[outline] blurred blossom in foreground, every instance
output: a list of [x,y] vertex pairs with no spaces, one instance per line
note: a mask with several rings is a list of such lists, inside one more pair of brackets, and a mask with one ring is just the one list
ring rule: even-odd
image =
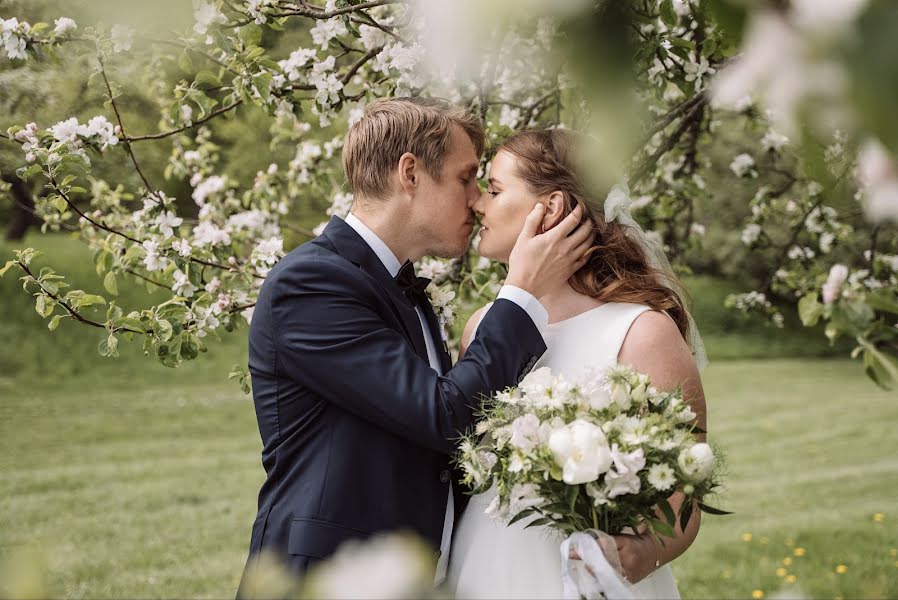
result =
[[878,140],[868,139],[861,147],[858,160],[857,177],[861,188],[860,192],[867,216],[874,222],[889,221],[898,222],[898,165]]

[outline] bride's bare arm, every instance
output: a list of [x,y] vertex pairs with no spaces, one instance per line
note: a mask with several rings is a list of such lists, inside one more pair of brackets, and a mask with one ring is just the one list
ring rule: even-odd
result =
[[[648,311],[639,316],[633,324],[624,341],[618,357],[618,361],[648,375],[656,388],[660,390],[673,390],[680,385],[685,400],[696,414],[695,424],[703,431],[707,431],[706,403],[700,377],[691,353],[675,324],[666,314],[655,311]],[[662,565],[673,560],[685,551],[695,540],[700,526],[700,511],[695,509],[684,531],[677,522],[675,529],[676,538],[663,537],[664,547],[647,535],[641,536],[640,543],[628,544],[624,551],[634,555],[630,557],[631,568],[640,579],[629,579],[635,582],[654,571],[656,558]],[[676,514],[684,500],[684,495],[678,491],[668,499]],[[698,441],[705,441],[706,434],[697,434]],[[658,516],[663,520],[663,514],[659,509]]]
[[472,314],[468,320],[463,331],[460,342],[459,352],[458,356],[459,360],[463,357],[471,341],[477,326],[482,318],[482,317],[487,307],[481,307]]

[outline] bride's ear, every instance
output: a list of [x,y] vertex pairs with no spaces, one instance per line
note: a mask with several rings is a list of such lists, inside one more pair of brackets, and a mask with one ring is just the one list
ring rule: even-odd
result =
[[547,231],[555,227],[564,217],[564,212],[565,206],[563,193],[559,191],[555,191],[549,195],[545,202],[546,210],[542,224],[542,230]]

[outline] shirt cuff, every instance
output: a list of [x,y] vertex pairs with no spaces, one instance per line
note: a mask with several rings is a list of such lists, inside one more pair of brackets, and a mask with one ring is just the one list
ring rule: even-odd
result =
[[548,313],[544,306],[530,293],[518,287],[506,284],[502,286],[497,296],[497,299],[507,299],[521,307],[530,317],[540,334],[544,339],[548,322]]

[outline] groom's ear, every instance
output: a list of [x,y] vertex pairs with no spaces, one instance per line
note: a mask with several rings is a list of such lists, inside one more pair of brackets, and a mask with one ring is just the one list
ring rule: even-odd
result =
[[546,210],[543,219],[542,227],[543,231],[548,231],[557,225],[564,217],[564,213],[565,205],[563,192],[556,191],[551,193],[545,202]]
[[399,182],[402,190],[408,194],[413,194],[419,182],[419,177],[417,159],[414,154],[407,152],[400,157],[398,164],[398,170]]

